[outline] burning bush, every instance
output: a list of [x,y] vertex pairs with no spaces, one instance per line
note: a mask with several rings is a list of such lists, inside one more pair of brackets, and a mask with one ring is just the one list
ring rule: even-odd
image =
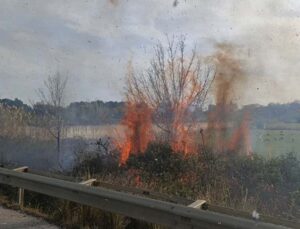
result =
[[196,50],[186,51],[185,39],[183,37],[175,41],[175,39],[169,40],[166,48],[160,43],[155,46],[154,51],[154,57],[150,62],[150,66],[144,71],[138,73],[129,64],[126,96],[127,100],[126,114],[124,120],[127,127],[126,138],[126,143],[121,147],[122,154],[121,163],[124,163],[128,157],[129,153],[136,153],[136,151],[144,150],[146,145],[152,138],[152,130],[153,123],[158,129],[156,132],[156,139],[160,135],[159,140],[164,141],[171,145],[174,151],[180,151],[186,154],[194,150],[195,144],[191,140],[190,136],[192,135],[191,128],[194,124],[192,120],[192,111],[201,108],[205,100],[212,81],[214,77],[214,70],[212,66],[200,58]]
[[126,126],[126,130],[125,139],[119,146],[121,153],[120,159],[120,163],[123,164],[127,161],[130,153],[137,154],[145,151],[150,141],[153,140],[152,123],[152,110],[144,103],[138,103],[128,102],[126,105],[126,112],[122,123]]
[[[130,64],[128,70],[127,91],[126,96],[127,100],[126,113],[123,123],[126,127],[125,140],[120,147],[122,154],[120,162],[124,165],[130,154],[135,154],[144,151],[150,141],[163,141],[170,145],[174,151],[185,154],[194,153],[200,149],[209,148],[216,152],[238,152],[250,155],[252,151],[249,127],[250,114],[246,112],[241,119],[235,121],[232,117],[237,108],[235,104],[237,97],[242,97],[247,77],[233,46],[226,44],[218,44],[216,52],[209,58],[200,58],[195,49],[190,52],[186,51],[185,41],[182,37],[177,42],[169,40],[166,48],[161,43],[154,47],[154,57],[150,63],[150,67],[138,74]],[[194,112],[201,112],[208,93],[215,99],[215,109],[209,111],[207,128],[203,130],[197,128]],[[210,92],[211,84],[213,90]]]

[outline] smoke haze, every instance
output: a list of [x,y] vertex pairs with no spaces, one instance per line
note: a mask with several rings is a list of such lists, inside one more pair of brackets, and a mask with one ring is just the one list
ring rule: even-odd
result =
[[165,1],[154,0],[148,1],[87,0],[43,1],[34,0],[28,1],[2,0],[0,11],[0,54],[1,58],[0,67],[0,97],[18,97],[26,101],[37,99],[35,89],[41,87],[44,79],[49,75],[59,71],[69,76],[69,101],[102,99],[107,100],[122,100],[127,61],[132,58],[135,63],[142,67],[146,65],[152,53],[152,46],[160,39],[165,39],[165,34],[178,35],[185,34],[190,45],[196,42],[199,52],[203,55],[208,55],[214,52],[216,43],[228,43],[239,48],[246,73],[249,79],[243,98],[238,99],[238,104],[258,103],[265,104],[271,102],[288,102],[300,99],[300,92],[297,88],[300,82],[298,60],[300,32],[300,3],[296,0],[282,1],[278,0],[226,1],[214,0],[208,1],[178,0],[175,5],[173,0]]

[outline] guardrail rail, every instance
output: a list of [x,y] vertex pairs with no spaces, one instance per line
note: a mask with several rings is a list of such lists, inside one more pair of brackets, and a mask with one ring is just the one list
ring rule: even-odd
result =
[[38,175],[26,173],[0,168],[0,183],[9,185],[20,188],[55,197],[98,208],[107,211],[123,215],[148,222],[167,226],[171,228],[195,229],[196,228],[206,229],[217,228],[266,229],[279,229],[290,228],[284,226],[272,224],[254,220],[237,217],[219,213],[197,209],[179,204],[156,200],[127,193],[115,191],[100,187],[95,188],[89,185],[96,181],[91,179],[88,182],[76,183]]

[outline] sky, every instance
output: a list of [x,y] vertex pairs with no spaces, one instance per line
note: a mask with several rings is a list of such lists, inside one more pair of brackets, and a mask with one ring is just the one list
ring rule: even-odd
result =
[[146,67],[152,54],[153,45],[160,40],[164,41],[167,35],[176,36],[185,35],[189,46],[196,44],[199,52],[203,55],[210,55],[214,50],[215,45],[219,43],[229,43],[246,51],[245,70],[249,79],[237,101],[240,104],[260,103],[265,104],[272,102],[279,103],[289,102],[300,99],[300,79],[298,75],[300,68],[298,62],[300,55],[300,1],[296,0],[145,0],[53,0],[49,1],[33,0],[1,0],[0,15],[0,98],[19,98],[26,102],[38,100],[37,89],[42,87],[45,79],[58,71],[68,77],[68,101],[119,100],[124,98],[124,84],[128,62],[132,61],[134,65]]

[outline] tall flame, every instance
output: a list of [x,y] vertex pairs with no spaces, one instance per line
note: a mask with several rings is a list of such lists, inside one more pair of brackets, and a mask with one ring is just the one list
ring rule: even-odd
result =
[[231,139],[229,140],[228,149],[231,151],[239,151],[246,152],[247,155],[249,155],[253,152],[251,143],[250,138],[249,123],[250,117],[249,113],[245,113],[243,116],[243,119],[240,124],[234,131],[231,136]]
[[126,106],[125,116],[122,123],[125,125],[125,140],[120,146],[121,155],[120,158],[120,164],[124,164],[127,160],[130,154],[136,154],[141,153],[146,150],[149,142],[153,139],[152,122],[152,110],[145,104],[139,104],[128,102]]
[[[212,144],[214,149],[220,152],[229,151],[243,151],[249,154],[252,152],[249,127],[249,123],[250,117],[249,113],[244,114],[242,121],[238,123],[231,117],[236,109],[234,102],[236,98],[235,95],[242,96],[242,90],[247,78],[240,63],[235,56],[234,50],[232,46],[224,44],[218,46],[218,51],[215,56],[217,71],[214,87],[214,94],[216,102],[216,106],[214,110],[210,112],[208,122],[208,128],[209,138],[213,140]],[[233,128],[232,132],[229,128]]]
[[[214,58],[217,68],[213,91],[216,103],[216,107],[209,115],[208,122],[207,135],[200,131],[201,138],[197,137],[195,133],[199,132],[192,117],[191,112],[192,107],[197,104],[199,100],[204,99],[207,91],[210,86],[209,81],[211,75],[206,75],[206,80],[200,79],[201,73],[200,66],[181,57],[178,60],[171,55],[170,63],[161,64],[160,54],[157,61],[152,64],[154,73],[149,71],[150,76],[140,75],[135,75],[132,66],[131,62],[129,62],[128,69],[128,81],[127,102],[125,115],[123,120],[123,124],[126,128],[125,135],[125,139],[120,146],[121,155],[119,163],[124,164],[127,160],[130,154],[135,154],[142,153],[146,150],[148,143],[154,139],[153,122],[164,131],[165,136],[163,136],[171,146],[174,151],[186,154],[196,152],[201,144],[204,148],[206,143],[213,139],[213,148],[220,152],[229,151],[238,151],[242,150],[248,153],[252,152],[249,130],[249,114],[245,115],[240,123],[237,124],[232,121],[232,115],[236,109],[234,104],[237,94],[241,95],[242,91],[239,91],[247,80],[240,62],[236,59],[233,47],[228,45],[219,45]],[[174,66],[181,66],[180,70],[176,71]],[[206,135],[209,139],[204,139]],[[193,70],[190,69],[195,65]],[[191,59],[194,60],[195,56]]]

